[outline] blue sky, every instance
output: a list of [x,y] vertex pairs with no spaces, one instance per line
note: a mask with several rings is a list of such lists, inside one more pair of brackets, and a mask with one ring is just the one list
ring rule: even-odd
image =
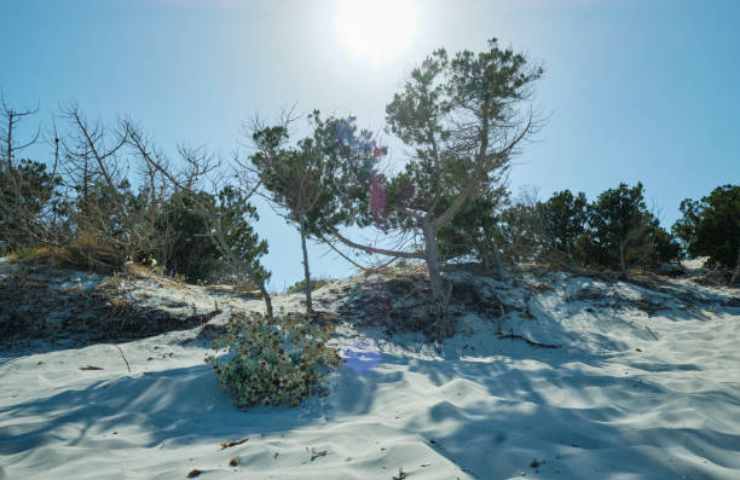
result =
[[[325,112],[358,115],[360,124],[381,131],[385,106],[413,66],[440,45],[451,51],[482,48],[492,35],[544,65],[546,73],[537,88],[536,107],[550,118],[545,128],[518,159],[510,177],[513,190],[534,185],[543,196],[564,188],[585,192],[591,197],[621,181],[645,183],[648,201],[668,226],[677,218],[680,199],[701,197],[720,184],[740,182],[740,2],[733,0],[562,0],[458,1],[416,0],[402,23],[395,21],[393,2],[372,2],[370,32],[365,34],[373,53],[353,44],[346,29],[338,28],[338,12],[357,10],[334,1],[138,0],[10,0],[3,2],[0,35],[0,87],[7,101],[19,106],[40,104],[39,120],[48,126],[58,104],[76,100],[90,117],[113,122],[121,115],[130,115],[143,125],[163,148],[172,152],[178,142],[205,146],[226,157],[244,140],[242,124],[257,115],[270,119],[294,104],[301,113],[318,107]],[[301,276],[299,237],[267,208],[261,208],[262,219],[257,229],[272,245],[266,265],[273,270],[272,288],[281,289]],[[341,277],[353,268],[320,247],[314,247],[314,273]],[[390,160],[402,162],[402,151],[394,147]]]

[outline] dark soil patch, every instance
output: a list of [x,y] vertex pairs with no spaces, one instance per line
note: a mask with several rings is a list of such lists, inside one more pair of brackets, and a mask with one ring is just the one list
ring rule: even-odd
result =
[[124,341],[156,335],[169,331],[190,329],[204,324],[216,315],[218,311],[181,317],[175,316],[165,311],[143,307],[128,299],[125,292],[108,283],[104,282],[94,288],[59,288],[58,277],[54,277],[52,272],[16,272],[2,279],[0,285],[0,344],[16,345],[35,340],[51,340],[72,339],[81,344],[116,341]]
[[[429,280],[423,275],[410,274],[386,279],[374,279],[355,286],[347,295],[347,299],[338,311],[340,317],[362,326],[379,327],[383,328],[390,334],[401,332],[420,332],[432,336],[436,335],[434,329],[436,310],[432,298],[432,292]],[[454,320],[470,313],[476,313],[480,316],[494,318],[501,316],[505,311],[505,307],[492,290],[483,283],[467,279],[453,278],[447,280],[450,291],[450,299],[448,307],[448,315]]]

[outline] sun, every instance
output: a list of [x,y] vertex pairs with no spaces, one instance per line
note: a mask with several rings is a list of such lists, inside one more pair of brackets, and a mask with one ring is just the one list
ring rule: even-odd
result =
[[338,41],[354,55],[373,64],[380,64],[390,62],[405,50],[411,46],[416,32],[417,15],[416,6],[414,0],[337,0],[336,24]]

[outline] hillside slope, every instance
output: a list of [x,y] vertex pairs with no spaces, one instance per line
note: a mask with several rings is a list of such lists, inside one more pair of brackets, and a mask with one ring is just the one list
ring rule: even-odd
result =
[[[400,468],[412,479],[738,479],[740,470],[740,291],[699,286],[686,279],[636,284],[574,276],[563,273],[526,274],[515,281],[498,282],[469,273],[454,274],[460,300],[465,292],[476,292],[454,306],[461,332],[437,349],[411,334],[392,328],[423,311],[414,297],[414,281],[376,275],[332,283],[314,293],[320,309],[336,313],[340,322],[333,342],[347,361],[332,378],[328,396],[311,399],[298,409],[259,408],[241,412],[234,407],[203,359],[210,352],[209,340],[233,308],[260,310],[262,302],[226,288],[179,285],[153,276],[112,280],[76,272],[56,272],[55,280],[42,286],[45,273],[37,271],[35,280],[47,299],[57,290],[90,299],[102,284],[153,318],[163,318],[158,331],[132,329],[126,342],[106,335],[85,339],[59,332],[30,341],[4,342],[0,356],[0,479],[182,479],[195,469],[203,479],[401,479]],[[57,303],[42,311],[58,325],[76,325],[75,301],[66,296],[65,306]],[[1,264],[0,288],[19,287],[15,267]],[[276,310],[300,309],[300,295],[276,297]],[[390,312],[378,313],[377,305],[390,295]],[[222,450],[221,442],[245,439],[243,443]]]

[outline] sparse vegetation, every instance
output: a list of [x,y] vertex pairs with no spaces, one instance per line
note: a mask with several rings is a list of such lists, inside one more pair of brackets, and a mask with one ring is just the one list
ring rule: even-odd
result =
[[[15,158],[21,151],[36,142],[38,135],[25,143],[19,144],[16,130],[20,121],[29,117],[34,111],[17,111],[3,103],[0,113],[4,118],[0,139],[4,144],[0,156],[0,243],[18,260],[107,273],[121,271],[126,263],[131,261],[160,265],[163,272],[192,281],[235,279],[236,283],[250,281],[259,285],[267,304],[269,295],[264,284],[270,275],[258,261],[267,251],[267,243],[258,238],[251,225],[257,218],[256,210],[249,202],[249,195],[227,184],[212,194],[204,190],[200,182],[213,168],[211,157],[199,149],[179,148],[180,160],[190,168],[176,176],[161,166],[168,161],[131,121],[122,121],[112,129],[99,122],[91,123],[76,105],[63,108],[60,116],[63,121],[52,133],[52,169],[43,163]],[[132,167],[140,174],[138,178],[129,174]]]
[[0,480],[72,479],[518,480],[740,479],[740,27],[740,2],[554,0],[427,1],[421,0],[15,0],[2,3],[0,98]]
[[[306,284],[305,285],[305,280],[300,280],[287,288],[287,293],[289,294],[304,293]],[[313,291],[318,289],[330,283],[330,280],[324,279],[311,279],[311,290]]]
[[[306,317],[313,318],[312,291],[328,282],[311,276],[308,240],[320,241],[336,250],[337,243],[368,254],[425,262],[429,284],[424,293],[430,297],[418,329],[438,339],[455,334],[455,319],[447,311],[459,289],[443,273],[450,260],[475,260],[489,273],[499,277],[525,263],[610,270],[625,275],[633,269],[653,270],[680,257],[681,244],[689,256],[705,255],[734,282],[740,275],[740,211],[737,186],[719,187],[700,202],[685,200],[681,206],[684,216],[669,234],[647,208],[642,184],[619,184],[589,202],[585,194],[562,190],[543,202],[530,194],[513,201],[504,181],[514,155],[541,124],[525,106],[544,70],[510,48],[502,49],[494,38],[482,52],[462,51],[450,56],[443,48],[427,57],[386,107],[388,129],[415,152],[400,172],[381,172],[380,160],[388,153],[372,132],[358,128],[356,117],[322,117],[317,110],[308,115],[311,134],[290,144],[290,114],[278,126],[253,125],[254,153],[242,160],[235,155],[233,180],[212,181],[212,194],[204,188],[206,177],[222,166],[204,149],[181,147],[177,150],[184,169],[175,172],[167,158],[132,120],[123,120],[113,128],[88,120],[76,105],[61,109],[62,125],[50,134],[52,150],[50,165],[16,157],[39,137],[20,143],[14,129],[35,110],[15,110],[3,102],[0,163],[0,241],[16,262],[52,265],[107,273],[121,271],[133,261],[158,266],[158,271],[189,282],[230,279],[237,285],[254,285],[265,302],[267,319],[272,318],[272,301],[266,285],[271,274],[260,264],[269,247],[252,228],[259,215],[249,197],[261,191],[300,232],[304,279],[288,288],[288,293],[302,292],[306,298]],[[352,241],[340,227],[378,227],[388,243],[400,237],[398,245],[388,248]],[[137,166],[138,179],[128,174],[131,165]]]

